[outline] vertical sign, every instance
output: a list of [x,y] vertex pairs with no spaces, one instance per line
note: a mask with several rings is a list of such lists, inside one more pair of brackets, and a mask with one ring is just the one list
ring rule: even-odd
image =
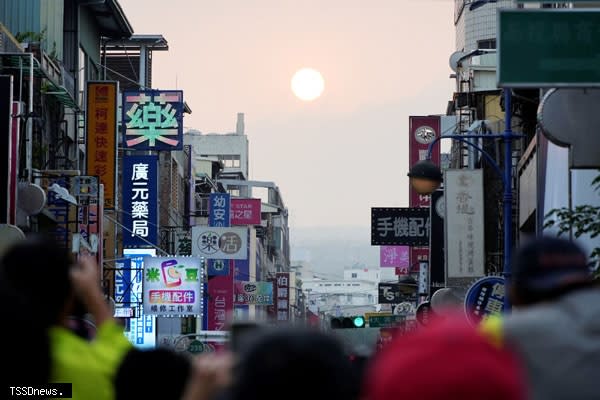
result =
[[9,186],[9,224],[16,224],[17,192],[18,171],[19,165],[19,159],[18,154],[20,131],[20,116],[25,104],[21,102],[16,101],[12,103],[12,122],[10,142],[10,152],[9,177],[10,181]]
[[485,276],[484,239],[483,175],[482,169],[475,170],[459,169],[457,170],[446,170],[444,178],[445,186],[445,205],[446,211],[445,215],[447,275],[448,278],[472,278]]
[[115,280],[114,299],[117,308],[124,307],[129,307],[131,303],[131,291],[133,283],[131,279],[131,258],[119,260],[115,260]]
[[[419,161],[426,159],[430,143],[437,139],[441,134],[441,125],[439,116],[409,116],[409,168]],[[430,196],[418,194],[412,187],[409,187],[409,207],[430,207]],[[424,261],[428,261],[429,255],[429,251],[427,247],[411,247],[410,262],[411,266],[415,266]],[[438,166],[440,165],[440,144],[439,141],[433,147],[431,155],[431,161]]]
[[0,187],[4,188],[0,195],[0,224],[4,224],[9,223],[9,207],[11,195],[8,190],[3,190],[10,187],[11,163],[11,132],[12,120],[11,116],[12,106],[12,88],[13,84],[11,75],[0,76]]
[[[233,297],[234,261],[223,258],[215,258],[216,251],[215,242],[220,249],[220,238],[216,239],[217,235],[211,230],[196,237],[197,228],[193,226],[192,231],[193,242],[197,247],[193,254],[209,257],[207,261],[207,273],[208,279],[207,286],[208,298],[205,304],[206,313],[202,328],[210,330],[224,330],[227,315],[234,309]],[[221,228],[230,226],[230,213],[231,201],[229,193],[211,193],[209,197],[209,226]],[[225,254],[219,253],[220,257]],[[207,253],[202,253],[203,249]]]
[[144,268],[144,257],[149,256],[153,257],[157,255],[155,249],[123,249],[123,253],[124,257],[131,258],[131,273],[132,271],[130,298],[132,305],[136,307],[138,311],[135,318],[129,318],[129,328],[125,334],[128,338],[130,342],[139,348],[151,348],[155,347],[156,341],[156,317],[144,314],[142,305],[143,293],[142,285]]
[[[428,150],[430,143],[440,136],[441,125],[439,116],[409,116],[409,168],[419,161],[426,159]],[[410,186],[409,190],[410,198],[409,207],[428,207],[430,204],[429,196],[420,195]],[[438,166],[440,165],[440,144],[439,141],[434,145],[431,155],[431,161]]]
[[208,300],[207,323],[207,330],[225,330],[226,328],[227,319],[234,308],[233,305],[234,296],[233,289],[233,271],[231,271],[232,266],[228,266],[229,270],[229,275],[209,277],[208,280]]
[[430,209],[431,215],[430,246],[429,244],[430,255],[429,259],[430,277],[429,281],[430,289],[429,294],[432,295],[437,289],[445,287],[445,261],[444,252],[445,248],[444,239],[444,217],[445,213],[444,194],[443,190],[436,190],[431,196],[431,201],[432,205]]
[[290,274],[282,272],[278,272],[276,275],[276,298],[277,322],[286,322],[290,320],[289,313],[289,306]]
[[98,176],[104,186],[105,208],[112,209],[115,205],[115,177],[116,155],[116,122],[117,102],[118,82],[87,82],[87,89],[86,117],[87,141],[86,160],[87,174]]
[[230,227],[230,215],[231,201],[229,193],[211,193],[209,196],[209,226],[214,227]]
[[132,156],[126,155],[123,160],[123,223],[124,227],[123,242],[123,247],[146,247],[150,244],[157,244],[158,204],[158,156],[154,155]]

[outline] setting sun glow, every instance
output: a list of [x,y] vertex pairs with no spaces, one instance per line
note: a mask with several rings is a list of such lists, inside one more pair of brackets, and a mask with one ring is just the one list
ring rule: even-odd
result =
[[304,101],[311,101],[319,97],[322,93],[324,89],[324,80],[321,74],[316,70],[309,68],[304,68],[297,71],[292,78],[291,83],[291,88],[296,97]]

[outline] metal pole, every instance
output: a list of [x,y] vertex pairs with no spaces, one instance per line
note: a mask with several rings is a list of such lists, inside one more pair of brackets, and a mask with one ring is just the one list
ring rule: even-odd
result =
[[[504,145],[504,185],[503,208],[504,232],[504,257],[503,274],[505,281],[505,288],[508,289],[510,285],[511,275],[512,239],[512,181],[511,177],[512,173],[512,141],[513,137],[511,127],[511,88],[504,88],[505,118]],[[505,289],[504,304],[504,313],[510,312],[511,307],[510,299],[508,295],[509,291]]]

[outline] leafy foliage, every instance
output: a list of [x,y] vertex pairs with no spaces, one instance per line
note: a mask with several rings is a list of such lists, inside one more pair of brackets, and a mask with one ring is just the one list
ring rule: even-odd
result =
[[[565,207],[558,209],[552,209],[545,217],[546,221],[543,228],[557,227],[559,236],[564,233],[568,233],[572,231],[575,237],[577,238],[583,235],[588,235],[592,238],[600,236],[600,206],[586,205],[581,205],[571,209]],[[600,279],[600,268],[598,268],[600,261],[600,247],[597,247],[592,250],[590,257],[591,264],[595,267],[595,276]],[[600,174],[593,180],[592,185],[597,192],[600,191]]]

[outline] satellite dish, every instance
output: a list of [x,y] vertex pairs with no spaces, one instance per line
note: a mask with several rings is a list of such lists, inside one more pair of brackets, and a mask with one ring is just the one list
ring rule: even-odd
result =
[[39,214],[46,203],[46,193],[40,186],[32,183],[19,183],[18,188],[18,198],[17,205],[19,209],[29,216]]
[[562,88],[549,90],[544,96],[538,108],[538,121],[545,136],[556,145],[570,147],[570,168],[600,168],[600,153],[598,149],[600,138],[596,132],[600,123],[600,114],[597,110],[600,99],[600,89],[584,88]]
[[449,61],[450,68],[456,73],[458,68],[458,64],[459,60],[467,54],[466,52],[458,51],[456,51],[450,56]]
[[25,239],[25,235],[20,228],[14,225],[8,224],[0,224],[0,257],[6,252],[6,250],[16,243],[24,239]]

